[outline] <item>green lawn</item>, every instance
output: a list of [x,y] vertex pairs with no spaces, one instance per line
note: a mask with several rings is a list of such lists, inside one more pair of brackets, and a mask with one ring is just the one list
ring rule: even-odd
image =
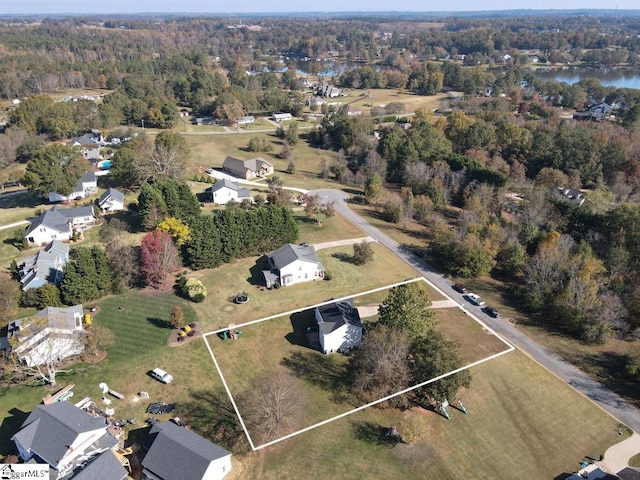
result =
[[[472,388],[461,396],[469,411],[468,415],[451,408],[452,420],[448,421],[435,413],[419,409],[402,412],[390,409],[370,408],[313,430],[257,453],[236,459],[240,466],[237,478],[259,478],[263,479],[300,478],[380,479],[389,478],[477,479],[552,478],[576,471],[586,455],[596,459],[612,444],[622,439],[617,434],[618,423],[585,398],[524,355],[514,352],[472,369],[473,379]],[[411,428],[419,429],[424,437],[407,445],[386,443],[382,434],[392,423],[407,435]]]
[[[116,341],[108,350],[107,358],[97,364],[80,364],[74,367],[73,373],[58,375],[59,388],[70,383],[75,383],[73,402],[89,396],[101,405],[101,392],[97,385],[104,381],[113,389],[125,395],[124,401],[111,398],[118,418],[137,418],[138,426],[143,426],[146,406],[153,401],[177,402],[179,407],[190,400],[190,391],[197,389],[214,389],[219,387],[219,379],[213,372],[211,362],[203,341],[199,339],[178,347],[167,347],[167,339],[171,330],[166,325],[172,305],[180,305],[185,315],[185,321],[190,322],[196,319],[195,313],[188,303],[171,294],[131,292],[124,295],[110,297],[96,303],[102,308],[95,316],[93,324],[107,328],[114,333]],[[12,448],[9,439],[40,399],[52,390],[46,387],[14,387],[0,392],[0,454],[5,456]],[[150,378],[146,373],[155,367],[160,367],[170,372],[175,379],[171,385],[164,385]],[[151,395],[149,400],[136,401],[136,393],[146,391]]]
[[[263,286],[262,270],[267,267],[256,264],[256,257],[239,260],[232,264],[227,264],[215,269],[198,271],[190,275],[203,281],[208,291],[205,301],[193,306],[206,331],[224,327],[231,322],[237,324],[315,304],[333,297],[338,298],[410,279],[416,276],[415,271],[377,244],[373,244],[374,258],[371,263],[363,266],[357,266],[340,258],[349,256],[352,252],[352,247],[340,247],[318,251],[318,257],[331,277],[330,281],[309,282],[285,288],[267,290]],[[247,304],[238,305],[233,302],[234,295],[241,291],[246,291],[251,299]]]
[[[307,328],[316,325],[313,308],[292,314],[276,318],[242,328],[242,333],[236,341],[223,341],[214,334],[207,338],[226,381],[243,415],[242,393],[249,390],[256,377],[263,373],[276,371],[293,372],[298,380],[298,402],[301,406],[291,431],[295,431],[348,411],[365,403],[351,395],[345,369],[347,358],[340,355],[324,355],[320,351],[310,349],[305,333]],[[438,329],[460,344],[460,355],[464,364],[470,364],[506,350],[506,345],[456,308],[437,310]],[[364,305],[359,296],[353,300],[356,306]],[[388,289],[383,293],[388,296]],[[365,320],[365,325],[371,324]],[[419,381],[430,380],[425,378]]]
[[298,240],[313,244],[347,239],[360,238],[367,236],[364,232],[354,225],[346,220],[341,215],[336,215],[330,218],[326,218],[322,220],[322,225],[318,226],[315,220],[309,217],[302,211],[295,211],[293,215],[299,228]]

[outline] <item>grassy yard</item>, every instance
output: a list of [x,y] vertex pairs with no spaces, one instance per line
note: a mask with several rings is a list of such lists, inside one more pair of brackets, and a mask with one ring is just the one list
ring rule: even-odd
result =
[[[219,135],[190,135],[185,137],[190,150],[190,154],[186,172],[188,179],[195,174],[202,175],[208,167],[220,168],[226,156],[232,156],[243,159],[247,159],[260,156],[273,163],[278,176],[284,181],[285,186],[295,186],[310,189],[331,187],[340,188],[345,187],[320,177],[322,157],[330,159],[335,157],[336,153],[329,150],[321,150],[311,147],[304,139],[306,130],[300,131],[301,140],[292,147],[293,158],[297,171],[293,174],[286,173],[289,161],[277,158],[276,154],[282,149],[282,140],[276,137],[274,133],[237,134]],[[272,147],[272,152],[247,152],[248,141],[254,136],[264,138]]]
[[[345,368],[348,359],[340,355],[324,355],[320,351],[311,349],[306,337],[306,329],[316,324],[313,308],[303,311],[269,320],[242,328],[242,333],[236,341],[223,341],[214,334],[207,338],[228,385],[243,414],[242,393],[250,389],[256,378],[262,374],[280,371],[294,373],[298,383],[300,411],[296,417],[296,424],[290,430],[295,431],[348,411],[363,404],[359,399],[353,398]],[[464,364],[469,364],[506,350],[505,344],[486,331],[478,324],[455,308],[437,310],[438,329],[460,344],[460,354]],[[356,297],[353,302],[358,306],[362,305],[360,297]],[[424,378],[419,381],[426,381],[430,378]],[[365,320],[365,325],[371,324]]]
[[[469,411],[468,415],[451,408],[452,420],[448,421],[435,413],[419,409],[402,412],[390,409],[369,408],[266,449],[237,459],[237,473],[232,478],[259,478],[263,479],[300,478],[381,479],[385,478],[492,479],[511,479],[529,475],[538,478],[562,478],[562,474],[574,472],[586,456],[597,458],[612,444],[622,438],[617,435],[618,423],[572,389],[522,354],[514,352],[472,369],[473,381],[471,389],[463,394],[463,400]],[[392,423],[406,436],[411,429],[417,429],[420,437],[406,445],[385,442],[383,434]]]
[[[298,478],[382,479],[393,475],[400,478],[509,479],[531,474],[538,478],[552,478],[575,470],[586,455],[597,459],[611,444],[622,439],[617,433],[618,423],[574,390],[520,353],[513,352],[474,368],[472,388],[461,395],[469,411],[468,416],[452,408],[453,420],[447,421],[437,414],[419,409],[402,412],[389,409],[370,408],[258,452],[235,456],[230,479],[253,478],[269,479]],[[200,339],[174,349],[165,345],[169,331],[164,324],[173,305],[181,305],[188,321],[199,314],[172,294],[130,292],[123,296],[107,298],[98,303],[102,310],[95,316],[94,324],[108,328],[115,334],[117,343],[109,349],[107,358],[97,365],[81,365],[76,373],[58,377],[61,385],[76,383],[74,401],[90,395],[100,403],[99,383],[103,382],[126,396],[125,400],[113,400],[117,418],[136,417],[140,428],[148,401],[134,402],[135,394],[143,389],[151,394],[150,401],[177,402],[179,416],[198,415],[214,424],[223,413],[213,394],[220,391],[220,383],[203,343]],[[28,413],[49,390],[41,387],[20,387],[0,391],[0,454],[11,451],[10,438]],[[382,434],[393,423],[404,434],[415,428],[417,438],[408,445],[386,443]],[[246,330],[237,342],[223,342],[213,337],[215,351],[244,348],[257,333]],[[156,365],[174,374],[175,380],[171,385],[160,384],[145,374]],[[443,319],[440,326],[453,332],[464,330],[457,324],[465,318]],[[279,334],[291,333],[291,322],[285,319]],[[306,397],[323,387],[319,383],[306,387]],[[317,365],[305,362],[312,357],[304,356],[296,365],[307,368]],[[317,355],[314,359],[338,361],[345,357]],[[320,382],[331,366],[320,362]],[[248,369],[234,380],[242,382],[254,373]],[[322,406],[323,414],[336,411],[333,402]],[[469,338],[488,338],[480,328]],[[307,422],[319,413],[308,410]],[[294,348],[293,344],[282,342],[277,345]],[[284,354],[273,347],[270,354]],[[270,292],[276,294],[288,289]]]
[[[117,418],[136,418],[140,427],[146,417],[145,410],[149,402],[158,401],[175,402],[179,405],[190,400],[190,390],[218,388],[219,380],[213,373],[209,356],[202,340],[198,339],[179,347],[173,348],[166,346],[170,330],[166,324],[172,306],[179,305],[183,309],[186,323],[196,319],[195,313],[188,303],[172,295],[137,292],[131,292],[122,296],[110,297],[96,303],[101,309],[95,316],[93,324],[110,330],[115,337],[115,344],[108,348],[108,355],[102,362],[95,364],[81,364],[76,366],[73,373],[58,375],[59,388],[69,383],[75,383],[73,402],[89,396],[102,406],[99,383],[105,382],[113,389],[125,395],[124,401],[112,398]],[[51,389],[43,387],[16,387],[0,392],[0,454],[9,453],[12,443],[8,440],[33,408]],[[146,373],[154,367],[164,368],[174,376],[174,382],[169,385],[162,384],[150,378]],[[136,393],[147,390],[151,399],[137,401]]]
[[[340,258],[348,257],[352,252],[352,247],[340,247],[318,251],[318,257],[331,276],[331,281],[308,282],[286,288],[268,290],[262,287],[263,283],[262,272],[266,267],[256,264],[257,257],[239,260],[232,264],[227,264],[215,269],[199,271],[189,276],[201,279],[207,288],[209,293],[204,302],[193,306],[206,331],[225,327],[229,323],[237,324],[318,303],[331,298],[338,298],[410,279],[416,276],[415,271],[377,244],[373,244],[374,258],[372,262],[364,266],[357,266]],[[247,291],[251,300],[246,304],[238,305],[233,302],[234,295],[241,291]]]
[[365,237],[367,235],[357,227],[339,215],[324,219],[321,226],[318,226],[315,220],[309,217],[302,211],[295,211],[293,215],[299,227],[299,240],[312,244],[348,239],[359,238]]

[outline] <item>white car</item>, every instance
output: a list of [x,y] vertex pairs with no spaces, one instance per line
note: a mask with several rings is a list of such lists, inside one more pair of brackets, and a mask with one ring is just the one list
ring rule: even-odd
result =
[[481,306],[485,304],[485,302],[478,295],[473,293],[470,293],[466,295],[467,300],[471,303],[477,306]]
[[165,371],[159,368],[154,368],[150,373],[151,376],[155,379],[163,383],[167,384],[172,383],[173,379],[172,375],[171,375]]

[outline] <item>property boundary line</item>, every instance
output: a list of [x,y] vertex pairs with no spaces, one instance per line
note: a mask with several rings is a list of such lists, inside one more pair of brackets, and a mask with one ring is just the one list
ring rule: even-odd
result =
[[300,308],[236,325],[237,328],[252,325],[276,318],[285,316],[350,298],[354,298],[422,280],[448,299],[454,301],[459,309],[501,341],[508,347],[504,350],[476,361],[447,373],[420,383],[374,401],[296,431],[266,443],[256,446],[253,441],[226,381],[207,338],[208,336],[218,334],[229,329],[223,328],[203,334],[204,341],[235,412],[252,450],[256,451],[273,445],[352,414],[404,394],[465,370],[472,368],[515,350],[515,347],[494,330],[472,313],[465,310],[464,305],[459,304],[448,295],[424,277],[420,276],[416,278],[371,290],[357,294],[339,298]]

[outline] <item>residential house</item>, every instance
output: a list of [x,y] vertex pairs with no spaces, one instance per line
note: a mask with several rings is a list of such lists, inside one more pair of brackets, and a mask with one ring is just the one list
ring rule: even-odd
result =
[[319,280],[324,278],[324,267],[320,262],[313,246],[287,244],[267,255],[268,263],[270,270],[263,270],[266,286],[270,288],[277,283],[282,286],[290,286],[299,283],[310,281]]
[[205,116],[203,117],[196,117],[196,125],[216,125],[217,123],[216,118],[212,116]]
[[114,188],[109,188],[99,197],[98,204],[99,207],[103,213],[124,210],[124,194]]
[[292,114],[290,113],[273,113],[272,115],[274,120],[277,122],[286,121],[292,120]]
[[251,179],[257,177],[263,177],[274,173],[274,167],[272,163],[260,157],[258,157],[248,160],[242,160],[229,156],[225,158],[222,166],[226,172],[236,177],[244,179]]
[[53,191],[49,193],[49,202],[65,202],[69,200],[82,198],[86,198],[86,196],[97,192],[97,178],[95,172],[85,172],[71,192],[66,196]]
[[587,111],[583,112],[577,112],[573,115],[573,119],[581,121],[592,121],[599,122],[603,120],[608,119],[611,117],[613,111],[612,107],[608,104],[604,102],[593,104],[588,107]]
[[82,480],[124,480],[127,476],[127,472],[117,459],[113,451],[118,446],[118,440],[107,431],[107,425],[103,417],[93,417],[66,400],[46,405],[39,405],[34,409],[11,439],[15,444],[22,460],[28,462],[47,463],[50,467],[49,479]]
[[[16,320],[7,325],[6,336],[0,337],[0,350],[10,349],[29,367],[41,365],[54,359],[59,360],[78,355],[84,351],[83,309],[82,305],[77,305],[70,307],[47,307],[37,312],[34,316]],[[18,342],[17,346],[11,347],[12,338]]]
[[335,352],[358,346],[361,342],[363,331],[363,326],[357,309],[354,304],[352,299],[347,299],[316,307],[315,312],[315,318],[318,325],[319,333],[319,341],[323,351],[326,354]]
[[255,117],[250,115],[251,116],[243,116],[237,119],[237,124],[240,125],[245,125],[255,123]]
[[147,452],[142,462],[143,472],[149,480],[221,480],[231,469],[231,453],[205,439],[188,429],[170,422],[156,423],[151,429],[142,447]]
[[320,96],[313,96],[306,99],[305,104],[311,107],[315,105],[316,106],[320,106],[326,103],[327,103],[325,99]]
[[[582,468],[578,472],[566,477],[566,480],[620,480],[621,477],[604,471],[601,467],[595,464],[589,464]],[[637,472],[633,472],[629,477],[623,477],[631,479],[634,478],[638,478]]]
[[245,199],[251,199],[249,189],[241,188],[237,183],[227,179],[223,179],[218,181],[213,185],[205,190],[206,196],[209,199],[214,203],[221,205],[224,205],[230,201],[241,201]]
[[50,244],[33,256],[28,257],[18,262],[20,280],[23,291],[40,287],[48,283],[55,284],[59,283],[62,278],[62,271],[64,266],[68,260],[69,254],[69,245],[58,240],[53,240]]
[[65,209],[60,206],[56,206],[40,215],[34,219],[26,230],[25,237],[30,244],[42,245],[47,244],[54,240],[59,240],[63,241],[71,239],[73,232],[88,228],[95,223],[95,218],[92,205]]
[[342,90],[340,88],[336,87],[331,84],[327,82],[321,82],[318,87],[317,91],[317,95],[324,97],[332,98],[340,96],[342,94]]
[[570,188],[564,187],[556,187],[558,188],[552,189],[561,199],[578,206],[580,206],[587,200],[584,194],[578,190]]
[[88,160],[94,160],[100,158],[100,149],[105,146],[107,142],[104,139],[101,133],[96,131],[96,132],[87,133],[81,136],[72,138],[68,143],[68,146],[77,147],[85,158]]

